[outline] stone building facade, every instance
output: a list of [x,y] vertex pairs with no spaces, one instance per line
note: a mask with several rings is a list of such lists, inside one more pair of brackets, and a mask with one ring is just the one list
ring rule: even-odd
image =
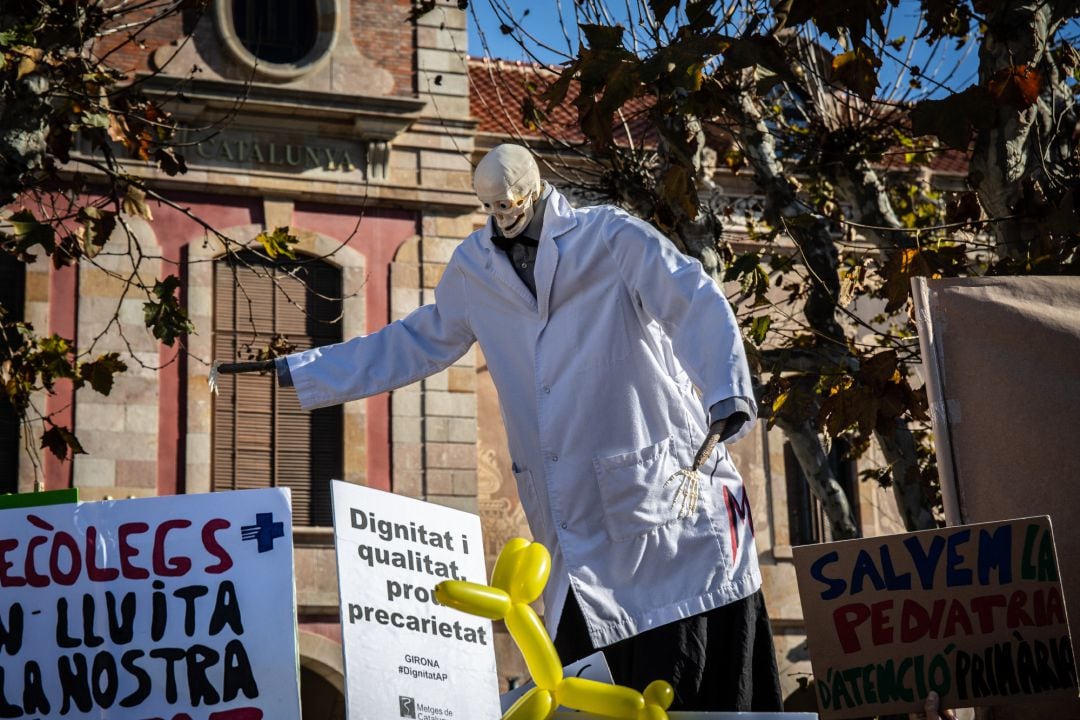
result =
[[[217,0],[196,24],[189,17],[154,26],[145,38],[151,53],[121,57],[153,93],[184,96],[168,108],[188,126],[187,174],[153,179],[172,204],[151,203],[153,219],[127,218],[142,250],[136,267],[128,255],[100,255],[95,264],[55,270],[42,263],[26,266],[24,316],[36,326],[76,339],[80,348],[127,353],[129,369],[109,396],[62,390],[41,404],[74,427],[88,454],[67,462],[21,455],[16,489],[78,487],[83,500],[204,492],[233,487],[298,483],[306,515],[294,523],[304,720],[344,718],[343,675],[333,542],[315,477],[289,466],[292,455],[331,457],[335,477],[480,513],[489,561],[508,538],[529,532],[513,485],[495,392],[478,348],[443,372],[384,396],[349,403],[319,431],[266,377],[214,397],[206,387],[210,362],[241,357],[250,324],[263,344],[276,332],[318,335],[306,319],[334,320],[340,339],[371,332],[433,300],[433,290],[457,243],[483,221],[471,190],[471,167],[487,149],[524,131],[507,124],[521,106],[499,92],[495,77],[514,68],[467,59],[465,13],[455,0],[437,0],[434,10],[415,17],[411,0],[315,0],[287,3],[310,15],[293,20],[300,40],[254,44],[244,0]],[[784,687],[794,706],[809,668],[790,546],[814,539],[814,503],[798,492],[799,478],[779,435],[761,427],[734,450],[747,483]],[[229,264],[221,235],[240,246],[256,247],[258,234],[284,226],[301,240],[296,252],[336,288],[339,305],[289,296],[290,278],[262,265]],[[162,348],[143,326],[143,299],[127,296],[121,278],[134,272],[145,278],[180,275],[182,300],[197,329],[177,348]],[[864,533],[876,534],[898,530],[891,499],[880,490],[855,485]],[[496,639],[503,688],[527,674],[505,632]],[[717,177],[722,191],[736,198],[755,194],[744,178]],[[246,273],[250,289],[236,295],[237,273]],[[187,21],[195,28],[189,41],[179,41]],[[131,166],[131,173],[152,175],[150,167]],[[259,302],[243,312],[247,291]],[[264,405],[244,405],[251,396]]]
[[[24,452],[4,483],[6,490],[78,486],[82,500],[203,492],[265,483],[303,485],[305,468],[290,468],[289,451],[311,458],[337,455],[337,477],[469,510],[477,509],[475,357],[471,354],[436,376],[387,396],[348,404],[332,421],[336,438],[321,438],[262,378],[225,398],[211,396],[206,382],[211,361],[240,358],[252,324],[262,345],[283,328],[305,332],[312,314],[341,318],[339,338],[371,332],[427,302],[456,243],[474,227],[470,159],[476,122],[470,116],[465,64],[466,14],[453,2],[440,1],[434,11],[414,19],[411,0],[317,0],[262,4],[218,0],[198,19],[184,15],[153,25],[142,37],[145,53],[133,45],[113,58],[154,94],[171,99],[166,107],[187,126],[187,174],[153,179],[172,204],[149,202],[153,219],[125,218],[139,244],[137,267],[127,254],[103,254],[79,267],[52,271],[45,262],[26,266],[23,316],[35,326],[75,338],[80,349],[122,352],[129,367],[108,396],[63,390],[42,404],[71,424],[88,452],[66,463]],[[345,717],[335,565],[324,478],[294,528],[304,717],[315,719]],[[296,254],[338,288],[338,304],[322,302],[286,276],[269,267],[227,260],[223,235],[238,249],[257,246],[256,236],[283,226],[300,239]],[[175,347],[161,347],[143,326],[143,299],[125,292],[123,278],[136,272],[143,279],[179,275],[182,301],[197,329]],[[243,311],[244,298],[229,297],[230,278],[239,272],[250,282],[255,308]],[[261,28],[258,8],[293,13],[278,28]],[[129,172],[147,176],[153,168],[132,164]],[[228,401],[241,407],[231,415],[222,408]],[[264,406],[244,404],[248,391]]]

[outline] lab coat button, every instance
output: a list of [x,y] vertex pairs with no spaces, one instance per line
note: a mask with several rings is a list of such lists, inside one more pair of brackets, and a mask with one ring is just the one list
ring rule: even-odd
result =
[[550,392],[550,387],[546,385],[542,387],[542,389],[545,394],[549,394]]
[[561,525],[562,529],[567,529],[568,525],[566,522],[562,522]]
[[558,455],[553,454],[551,457],[553,463],[554,462],[558,462]]

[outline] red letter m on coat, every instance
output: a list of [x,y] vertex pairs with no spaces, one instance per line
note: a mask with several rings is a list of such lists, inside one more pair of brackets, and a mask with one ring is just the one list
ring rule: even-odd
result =
[[737,525],[739,521],[745,521],[749,526],[752,536],[754,532],[752,515],[748,495],[744,486],[741,487],[742,493],[742,502],[737,501],[735,495],[724,485],[723,492],[728,514],[730,535],[732,546],[732,560],[737,556],[739,535]]

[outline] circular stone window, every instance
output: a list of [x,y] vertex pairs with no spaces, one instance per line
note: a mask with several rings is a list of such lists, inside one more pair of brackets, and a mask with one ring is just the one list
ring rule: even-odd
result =
[[275,79],[292,79],[310,71],[328,56],[334,42],[336,21],[335,0],[216,0],[216,21],[226,46],[237,60],[255,70],[258,74]]

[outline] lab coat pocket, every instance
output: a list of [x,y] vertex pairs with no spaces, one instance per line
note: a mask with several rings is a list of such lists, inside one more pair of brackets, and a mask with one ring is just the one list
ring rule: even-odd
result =
[[660,442],[633,452],[593,459],[603,508],[606,530],[610,538],[616,542],[630,540],[676,519],[677,515],[673,502],[677,483],[665,484],[669,477],[679,469],[673,438],[669,437]]
[[520,469],[515,463],[512,468],[515,477],[519,498],[535,540],[541,540],[545,535],[546,524],[539,502],[531,473],[528,469]]

